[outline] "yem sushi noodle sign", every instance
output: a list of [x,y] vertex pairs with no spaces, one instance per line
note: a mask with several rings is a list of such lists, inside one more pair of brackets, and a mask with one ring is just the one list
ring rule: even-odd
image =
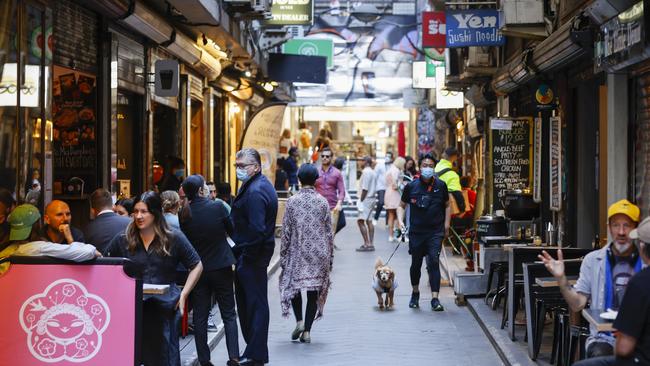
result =
[[479,10],[450,10],[446,11],[446,46],[449,48],[475,46],[499,46],[504,45],[505,39],[499,30],[502,23],[502,19],[500,14],[497,10],[485,9]]

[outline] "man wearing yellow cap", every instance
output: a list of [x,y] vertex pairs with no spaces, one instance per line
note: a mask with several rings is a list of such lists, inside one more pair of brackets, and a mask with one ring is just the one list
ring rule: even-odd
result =
[[[553,259],[548,253],[544,252],[540,257],[549,271],[559,282],[561,292],[572,311],[579,312],[589,303],[591,308],[604,311],[608,309],[618,310],[629,281],[631,277],[642,269],[642,262],[637,249],[630,237],[630,232],[635,229],[639,221],[640,211],[637,206],[626,200],[621,200],[611,205],[608,210],[608,226],[612,242],[603,248],[589,253],[584,259],[581,265],[580,274],[577,282],[572,288],[565,275],[562,251],[558,250],[558,260]],[[613,354],[615,339],[610,332],[599,332],[592,326],[586,344],[587,358]]]

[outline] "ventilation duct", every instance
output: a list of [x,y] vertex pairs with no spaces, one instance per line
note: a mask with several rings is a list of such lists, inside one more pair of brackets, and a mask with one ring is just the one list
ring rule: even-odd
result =
[[499,69],[493,79],[492,86],[497,93],[506,94],[525,84],[539,74],[552,71],[557,68],[566,65],[580,57],[585,53],[585,47],[590,47],[593,41],[591,35],[592,30],[589,20],[584,14],[580,14],[561,26],[560,28],[534,47],[523,51],[521,55],[514,60]]
[[135,30],[159,44],[164,43],[169,41],[174,30],[167,22],[162,19],[154,12],[147,7],[140,1],[135,1],[130,4],[129,10],[121,21]]

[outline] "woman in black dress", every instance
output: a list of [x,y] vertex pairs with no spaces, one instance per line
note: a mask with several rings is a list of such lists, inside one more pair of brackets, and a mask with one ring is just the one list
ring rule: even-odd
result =
[[[127,228],[126,233],[117,235],[106,250],[105,256],[129,258],[142,272],[142,279],[144,283],[170,286],[168,293],[161,295],[144,296],[143,308],[142,364],[149,366],[180,366],[179,335],[180,319],[185,309],[186,300],[200,277],[202,270],[202,265],[199,256],[182,232],[169,230],[163,215],[161,198],[157,193],[150,191],[142,194],[135,202],[132,221]],[[179,263],[191,270],[182,291],[175,284],[176,268]]]

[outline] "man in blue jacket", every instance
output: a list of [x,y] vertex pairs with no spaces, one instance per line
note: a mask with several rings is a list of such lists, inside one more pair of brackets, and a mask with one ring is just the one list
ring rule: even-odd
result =
[[233,240],[236,244],[234,250],[237,258],[236,273],[236,297],[241,329],[247,346],[240,360],[240,365],[262,365],[268,362],[268,345],[269,311],[267,293],[267,269],[274,251],[275,242],[274,233],[278,206],[277,195],[273,185],[261,172],[261,157],[255,149],[246,148],[236,154],[236,176],[243,183],[232,206],[231,216],[234,226]]

